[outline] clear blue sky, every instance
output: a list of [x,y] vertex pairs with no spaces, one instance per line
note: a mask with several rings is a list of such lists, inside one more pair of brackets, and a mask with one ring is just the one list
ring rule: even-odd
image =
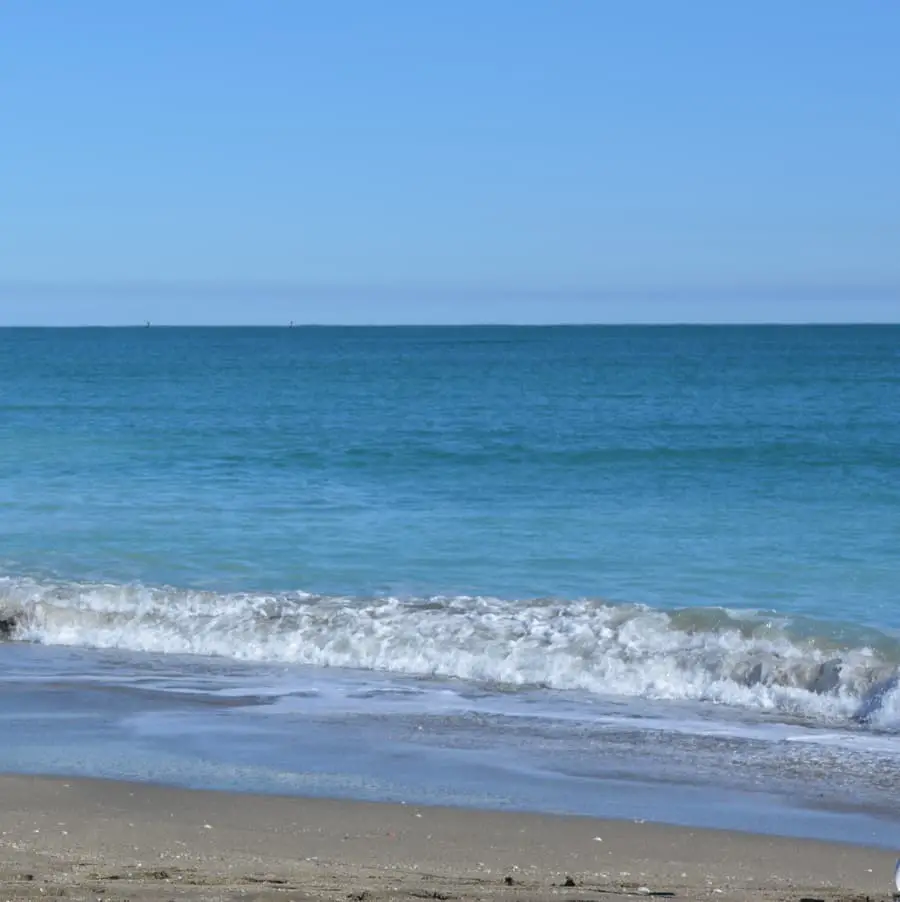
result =
[[0,117],[0,323],[161,322],[371,322],[623,320],[900,319],[900,2],[890,0],[759,0],[755,2],[607,0],[384,0],[182,0],[6,0],[0,7]]

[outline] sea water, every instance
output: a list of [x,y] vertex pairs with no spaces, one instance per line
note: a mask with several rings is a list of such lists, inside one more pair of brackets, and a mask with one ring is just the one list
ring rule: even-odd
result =
[[10,641],[0,644],[0,769],[135,778],[190,785],[644,817],[892,843],[900,817],[900,328],[884,326],[808,327],[297,328],[0,330],[0,616],[11,619]]

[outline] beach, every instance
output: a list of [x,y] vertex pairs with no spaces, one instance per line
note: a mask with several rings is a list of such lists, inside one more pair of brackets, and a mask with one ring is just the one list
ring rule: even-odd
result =
[[2,142],[11,249],[0,264],[0,902],[539,902],[900,902],[900,255],[890,250],[900,231],[899,4],[782,4],[765,17],[747,4],[492,4],[97,3],[3,4],[3,107],[16,124]]
[[895,327],[515,327],[427,328],[0,330],[0,429],[0,622],[0,775],[0,834],[6,896],[129,899],[398,896],[593,899],[603,894],[754,897],[793,900],[889,894],[900,832],[900,627],[894,536],[900,529]]
[[673,827],[641,822],[183,790],[121,782],[8,775],[0,778],[0,899],[136,900],[309,899],[358,900],[420,899],[599,900],[648,896],[720,900],[891,899],[894,854],[855,845]]

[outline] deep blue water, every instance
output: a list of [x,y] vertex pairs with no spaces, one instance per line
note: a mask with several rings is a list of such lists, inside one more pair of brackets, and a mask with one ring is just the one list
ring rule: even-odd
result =
[[[793,724],[891,743],[900,732],[898,550],[900,546],[900,326],[806,327],[311,328],[0,330],[0,606],[17,619],[16,637],[47,652],[64,645],[104,672],[101,682],[133,681],[147,661],[206,672],[231,661],[248,679],[304,680],[305,666],[341,679],[408,680],[450,680],[453,698],[513,698],[548,717],[564,705],[605,706],[668,723]],[[30,680],[36,659],[18,653],[9,680]],[[423,717],[437,697],[421,701]]]

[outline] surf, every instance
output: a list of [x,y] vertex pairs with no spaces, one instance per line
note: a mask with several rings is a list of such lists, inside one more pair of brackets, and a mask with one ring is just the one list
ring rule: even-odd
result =
[[423,677],[453,678],[482,685],[574,691],[609,697],[705,702],[815,722],[900,732],[900,640],[886,633],[753,611],[735,611],[720,607],[665,609],[593,599],[504,599],[480,596],[358,597],[304,593],[220,593],[160,586],[45,581],[0,579],[0,634],[14,641],[155,653],[214,656],[252,662],[348,668]]

